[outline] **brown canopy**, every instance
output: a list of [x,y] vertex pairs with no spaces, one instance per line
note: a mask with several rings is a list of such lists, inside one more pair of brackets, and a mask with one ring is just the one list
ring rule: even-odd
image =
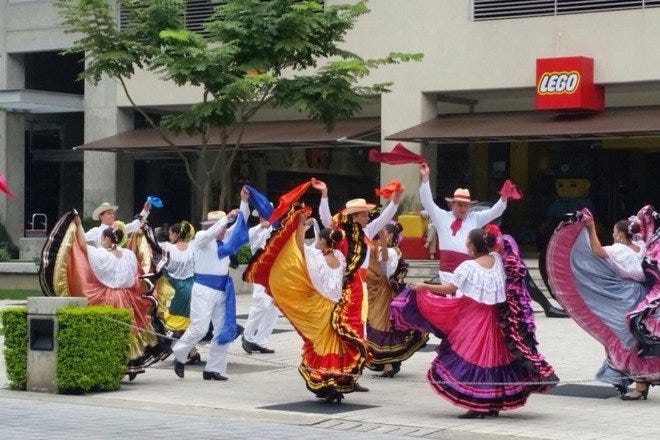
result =
[[387,140],[411,141],[418,142],[431,141],[444,143],[455,142],[464,142],[469,140],[496,141],[591,138],[615,138],[660,136],[660,107],[627,107],[625,108],[611,108],[599,113],[575,113],[561,114],[539,111],[456,114],[441,115],[436,118],[386,137]]
[[[307,120],[267,122],[254,122],[246,124],[245,130],[240,145],[253,148],[273,148],[291,146],[325,146],[337,144],[340,138],[349,138],[346,143],[350,144],[350,139],[362,137],[380,133],[380,118],[356,118],[338,121],[332,131],[327,131],[323,123],[317,121]],[[76,149],[92,151],[171,151],[172,149],[155,129],[135,129],[76,147]],[[189,135],[185,134],[170,134],[173,141],[179,148],[195,150],[200,147],[201,141],[199,135]],[[211,134],[208,146],[215,147],[219,146],[220,138],[218,129],[214,129]],[[229,139],[228,145],[234,145],[237,141],[234,133]]]

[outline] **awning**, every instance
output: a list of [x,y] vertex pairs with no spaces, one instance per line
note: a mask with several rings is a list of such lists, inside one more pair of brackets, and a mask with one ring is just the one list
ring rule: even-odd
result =
[[[240,144],[245,147],[259,149],[287,147],[299,147],[328,146],[340,144],[350,145],[350,140],[380,133],[380,118],[356,118],[338,121],[332,131],[327,131],[323,123],[310,120],[263,122],[252,122],[247,124]],[[154,129],[135,129],[79,146],[74,149],[91,151],[174,151]],[[200,148],[201,141],[199,135],[176,134],[170,134],[171,138],[179,148],[194,150]],[[219,147],[220,138],[218,129],[213,129],[208,143],[210,148]],[[236,133],[229,138],[228,145],[236,145]]]
[[637,137],[660,137],[660,107],[628,107],[624,108],[611,108],[599,113],[575,114],[561,114],[538,111],[461,114],[441,115],[434,119],[388,136],[384,139],[401,141],[450,143],[471,141],[504,141],[591,138],[598,139]]
[[63,113],[84,112],[84,96],[80,95],[27,89],[19,89],[17,90],[4,90],[0,91],[0,108],[7,112],[24,113]]

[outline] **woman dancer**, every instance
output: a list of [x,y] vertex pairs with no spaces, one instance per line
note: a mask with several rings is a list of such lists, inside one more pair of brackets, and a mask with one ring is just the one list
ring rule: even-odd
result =
[[[194,264],[192,248],[189,244],[195,234],[195,229],[189,222],[183,221],[168,227],[168,241],[158,243],[162,250],[168,252],[168,261],[164,269],[164,276],[157,286],[159,293],[167,289],[167,283],[175,291],[164,315],[164,323],[167,330],[172,332],[172,337],[177,339],[181,337],[190,324],[190,310],[191,292],[194,275]],[[201,364],[201,357],[194,347],[189,355],[188,364]]]
[[[623,400],[647,399],[649,385],[660,383],[660,357],[639,355],[638,341],[632,333],[626,317],[642,302],[650,287],[638,281],[644,279],[641,266],[643,244],[630,241],[632,232],[638,229],[634,226],[629,230],[629,223],[617,223],[613,229],[614,245],[602,247],[596,236],[591,213],[584,209],[569,220],[560,224],[550,240],[548,247],[548,278],[557,297],[569,314],[579,325],[593,336],[605,347],[607,358],[596,375],[597,379],[615,386],[622,395]],[[627,395],[627,388],[635,380],[637,388]]]
[[381,377],[394,377],[400,370],[401,362],[407,359],[428,341],[428,335],[415,330],[400,331],[395,329],[391,320],[390,305],[395,296],[403,289],[405,276],[407,272],[408,265],[402,257],[398,246],[403,228],[398,222],[392,222],[384,227],[378,234],[378,243],[372,246],[366,279],[369,306],[366,327],[366,332],[371,358],[366,367],[376,371],[383,371]]
[[299,369],[308,389],[328,402],[336,401],[340,403],[346,393],[355,391],[355,384],[366,360],[367,350],[366,342],[362,339],[361,304],[362,288],[359,280],[345,279],[346,261],[342,253],[334,247],[343,237],[340,231],[329,229],[321,230],[314,246],[305,246],[303,241],[310,209],[299,205],[291,209],[262,250],[258,251],[245,272],[244,280],[264,285],[281,311],[290,321],[303,340],[302,359]]
[[391,307],[398,327],[432,331],[443,340],[426,378],[434,391],[455,405],[469,410],[458,418],[480,418],[499,415],[499,411],[514,409],[524,405],[531,392],[547,391],[557,379],[552,368],[537,350],[534,334],[533,313],[529,304],[530,298],[523,286],[525,271],[514,242],[509,237],[502,240],[502,255],[493,252],[499,232],[496,227],[488,225],[486,229],[472,229],[465,243],[471,259],[460,264],[456,269],[450,282],[439,285],[420,283],[399,295]]
[[42,264],[40,270],[40,280],[44,293],[51,296],[86,296],[89,305],[108,305],[119,308],[127,308],[131,310],[133,324],[127,373],[132,380],[147,367],[161,358],[162,350],[153,332],[149,310],[155,305],[155,300],[143,286],[138,277],[138,264],[135,254],[131,251],[117,246],[124,239],[121,229],[106,228],[101,234],[101,247],[88,246],[79,216],[73,212],[66,215],[56,224],[42,253]]

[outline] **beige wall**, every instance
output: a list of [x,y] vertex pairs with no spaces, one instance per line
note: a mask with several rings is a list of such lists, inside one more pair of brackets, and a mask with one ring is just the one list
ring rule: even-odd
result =
[[[11,3],[6,0],[1,0],[5,4],[6,18],[4,22],[7,43],[6,50],[11,53],[18,52],[47,51],[61,49],[70,46],[75,39],[72,35],[66,35],[61,26],[61,21],[53,0],[39,0]],[[3,30],[0,25],[0,32]]]

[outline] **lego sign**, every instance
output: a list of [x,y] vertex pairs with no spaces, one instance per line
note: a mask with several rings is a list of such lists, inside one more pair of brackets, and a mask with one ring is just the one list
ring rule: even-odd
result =
[[566,57],[562,58],[536,59],[536,110],[594,111],[602,111],[604,107],[604,87],[593,84],[593,59],[585,57]]

